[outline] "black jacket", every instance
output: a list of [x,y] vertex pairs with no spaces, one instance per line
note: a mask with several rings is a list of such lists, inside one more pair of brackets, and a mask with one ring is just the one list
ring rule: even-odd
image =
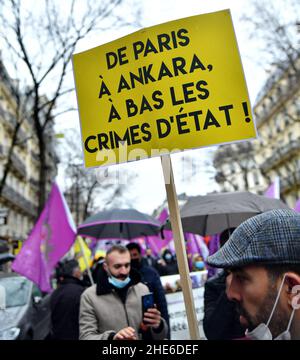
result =
[[236,304],[228,299],[226,295],[226,279],[227,275],[223,270],[221,273],[208,280],[205,284],[204,299],[204,315],[203,324],[204,332],[208,340],[229,340],[243,337],[245,333],[245,329],[240,325],[239,316],[236,310]]
[[51,310],[52,332],[52,338],[58,340],[79,340],[79,317],[80,299],[81,295],[85,289],[81,281],[75,278],[65,278],[59,287],[52,293],[50,302]]
[[141,279],[144,284],[148,286],[149,290],[154,293],[154,299],[158,309],[161,313],[161,316],[166,320],[168,327],[168,338],[170,338],[170,330],[169,317],[167,303],[164,289],[161,282],[160,277],[156,269],[153,268],[153,267],[141,265],[143,266],[138,270],[141,275]]

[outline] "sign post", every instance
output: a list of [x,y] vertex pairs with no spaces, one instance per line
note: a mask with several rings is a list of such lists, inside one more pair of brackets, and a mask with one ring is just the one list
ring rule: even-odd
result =
[[174,239],[175,248],[176,252],[181,283],[186,309],[187,318],[191,340],[200,340],[200,336],[193,295],[191,281],[189,274],[189,270],[184,238],[178,204],[174,180],[172,165],[170,155],[161,156],[161,161],[163,170],[169,210],[170,218]]

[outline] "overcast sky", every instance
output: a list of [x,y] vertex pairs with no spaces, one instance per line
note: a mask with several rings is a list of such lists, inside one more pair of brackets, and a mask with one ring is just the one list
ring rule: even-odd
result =
[[[258,67],[252,59],[256,48],[251,48],[244,25],[240,20],[242,12],[246,10],[250,0],[239,1],[233,0],[156,0],[141,0],[144,11],[144,15],[141,21],[145,27],[185,17],[226,9],[230,9],[232,16],[239,47],[249,92],[250,100],[253,106],[256,95],[262,85],[261,80],[256,80],[265,78],[263,70]],[[136,172],[139,176],[132,186],[129,186],[127,195],[132,203],[131,205],[141,211],[150,213],[162,203],[166,197],[161,166],[159,157],[153,159],[138,161],[132,163],[119,166],[120,170],[125,169]],[[211,171],[203,166],[202,169],[198,168],[194,169],[193,173],[188,176],[188,181],[183,181],[182,173],[184,170],[180,161],[178,161],[180,154],[172,155],[173,166],[175,167],[175,180],[178,194],[185,192],[189,195],[195,195],[204,194],[219,189],[212,179]],[[82,41],[77,48],[78,52],[94,47],[128,34],[139,29],[126,28],[121,30],[111,30],[104,34],[100,34],[87,40]],[[72,117],[63,123],[66,125],[59,125],[59,131],[71,126],[79,129],[79,122],[77,114],[72,113]],[[207,149],[189,150],[188,157],[200,159],[204,162],[207,157]],[[64,187],[64,179],[60,171],[58,180]]]

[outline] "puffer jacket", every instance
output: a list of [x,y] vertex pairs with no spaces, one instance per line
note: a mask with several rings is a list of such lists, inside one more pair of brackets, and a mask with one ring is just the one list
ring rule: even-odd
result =
[[[126,298],[124,303],[115,288],[108,282],[108,278],[106,273],[103,269],[99,276],[97,284],[90,287],[81,296],[79,325],[80,327],[80,340],[105,340],[112,339],[113,335],[122,329],[130,326],[135,329],[137,335],[141,338],[140,325],[142,321],[142,308],[141,297],[149,292],[148,287],[140,282],[140,277],[138,273],[132,270],[130,274],[131,280],[127,291]],[[163,318],[162,323],[158,331],[150,328],[148,336],[154,340],[161,340],[167,337],[168,326]]]

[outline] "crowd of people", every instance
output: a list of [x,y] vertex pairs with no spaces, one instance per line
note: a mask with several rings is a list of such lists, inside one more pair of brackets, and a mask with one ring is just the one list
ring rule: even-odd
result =
[[[161,283],[159,274],[155,268],[148,265],[146,259],[141,256],[141,247],[135,243],[131,243],[126,247],[116,244],[108,250],[104,259],[98,259],[93,268],[93,277],[95,285],[91,285],[81,271],[77,260],[67,260],[57,268],[57,287],[51,296],[51,312],[52,326],[51,339],[122,340],[132,340],[139,339],[158,340],[170,338],[168,310],[164,290]],[[142,308],[142,296],[152,292],[154,297],[154,306],[143,313]]]
[[[248,219],[235,229],[227,229],[220,235],[220,249],[204,262],[200,255],[195,256],[193,263],[193,270],[203,270],[206,264],[219,269],[217,275],[205,282],[203,330],[207,339],[277,339],[299,339],[300,335],[300,295],[300,214],[290,210],[273,210]],[[95,284],[91,286],[84,279],[76,260],[69,260],[57,269],[57,289],[51,294],[52,334],[53,339],[133,340],[138,339],[153,340],[170,339],[170,328],[167,302],[160,276],[178,273],[176,258],[169,250],[165,250],[161,260],[155,260],[149,250],[142,257],[140,245],[132,242],[126,246],[114,245],[107,252],[105,257],[97,261],[93,267],[93,276]],[[142,297],[153,292],[154,304],[143,312]]]

